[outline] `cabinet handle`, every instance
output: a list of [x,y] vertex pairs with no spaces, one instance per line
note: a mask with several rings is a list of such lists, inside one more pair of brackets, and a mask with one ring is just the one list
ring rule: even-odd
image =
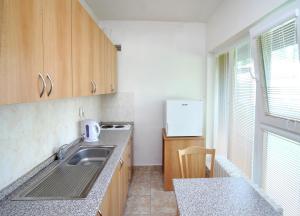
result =
[[92,80],[94,87],[94,92],[92,93],[96,93],[97,87],[96,83],[93,81]]
[[50,96],[52,92],[53,86],[52,80],[49,74],[47,74],[46,78],[49,80],[50,84],[50,89],[47,95],[48,95],[48,98]]
[[91,94],[92,93],[93,95],[95,87],[94,84],[93,80],[91,80],[92,88]]
[[98,210],[98,215],[101,216],[102,216],[102,214],[100,210]]
[[111,86],[111,92],[115,91],[114,90],[112,83],[110,86]]
[[44,79],[42,75],[41,74],[40,72],[38,75],[40,80],[42,80],[42,82],[43,86],[42,91],[41,90],[39,97],[40,95],[40,99],[42,97],[45,91],[46,84]]
[[120,164],[120,168],[122,168],[122,167],[124,163],[125,162],[121,159],[119,162]]

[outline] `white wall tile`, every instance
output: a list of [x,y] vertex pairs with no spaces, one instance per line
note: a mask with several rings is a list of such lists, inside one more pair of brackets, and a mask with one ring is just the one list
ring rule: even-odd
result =
[[79,112],[79,107],[83,107],[85,111],[85,117],[95,119],[100,121],[101,109],[101,96],[93,96],[59,100],[52,100],[35,103],[8,105],[0,106],[0,169],[1,173],[0,182],[0,189],[6,186],[52,155],[62,144],[69,143],[73,141],[80,136],[79,121],[80,121]]

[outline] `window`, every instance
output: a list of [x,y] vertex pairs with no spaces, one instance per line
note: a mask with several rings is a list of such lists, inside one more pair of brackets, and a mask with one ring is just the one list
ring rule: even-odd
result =
[[300,211],[300,143],[291,140],[275,134],[270,132],[264,132],[264,144],[263,187],[270,196],[279,204],[283,207],[284,211],[284,215],[294,216],[299,215]]
[[255,109],[256,93],[256,83],[251,74],[253,71],[252,61],[250,53],[250,43],[245,43],[235,48],[234,55],[234,66],[232,80],[232,89],[231,93],[232,103],[230,111],[231,117],[229,125],[230,131],[229,138],[229,151],[228,158],[234,163],[249,177],[251,177],[252,169],[252,149],[254,142]]
[[253,159],[253,180],[260,185],[273,200],[283,207],[283,215],[290,216],[298,215],[300,211],[300,142],[300,130],[299,126],[300,114],[300,74],[298,34],[299,25],[298,10],[295,10],[296,5],[288,5],[290,6],[279,10],[255,27],[251,29],[252,45],[255,66],[259,76],[257,87],[256,122],[256,128]]
[[297,25],[296,18],[293,18],[273,28],[261,34],[261,35],[258,39],[260,47],[261,47],[264,72],[265,90],[265,111],[271,115],[286,118],[300,120],[300,74],[299,53],[299,49],[297,41]]

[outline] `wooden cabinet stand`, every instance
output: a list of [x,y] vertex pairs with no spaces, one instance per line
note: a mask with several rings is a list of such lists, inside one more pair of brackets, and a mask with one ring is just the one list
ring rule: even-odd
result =
[[178,156],[178,150],[186,148],[190,146],[200,146],[205,147],[205,141],[204,137],[168,137],[166,136],[165,129],[163,129],[163,161],[164,183],[164,189],[168,191],[169,191],[173,190],[173,186],[172,181],[173,178],[180,178],[180,168]]

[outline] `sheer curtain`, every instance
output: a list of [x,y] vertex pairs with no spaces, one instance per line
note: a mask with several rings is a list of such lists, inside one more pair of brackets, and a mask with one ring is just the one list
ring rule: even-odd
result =
[[230,87],[229,76],[229,53],[225,53],[218,56],[217,63],[217,73],[216,78],[217,86],[215,98],[216,98],[215,103],[216,104],[215,111],[215,127],[214,134],[215,146],[217,150],[217,153],[227,157],[228,148],[227,150],[228,142],[228,130],[229,108],[229,100],[230,90],[229,85]]
[[255,109],[256,95],[256,82],[251,75],[253,72],[253,66],[250,51],[250,42],[244,42],[234,48],[229,52],[218,56],[217,80],[218,84],[217,97],[217,108],[216,110],[217,126],[215,130],[215,139],[217,143],[217,151],[227,152],[225,156],[236,165],[250,178],[252,173],[252,149],[254,142]]
[[234,53],[234,67],[233,71],[231,96],[232,100],[230,113],[231,117],[229,123],[229,128],[230,132],[229,137],[229,151],[228,158],[235,164],[250,178],[252,173],[252,151],[254,143],[255,112],[256,96],[256,82],[251,75],[253,72],[253,67],[250,50],[250,43],[245,43],[236,47]]

